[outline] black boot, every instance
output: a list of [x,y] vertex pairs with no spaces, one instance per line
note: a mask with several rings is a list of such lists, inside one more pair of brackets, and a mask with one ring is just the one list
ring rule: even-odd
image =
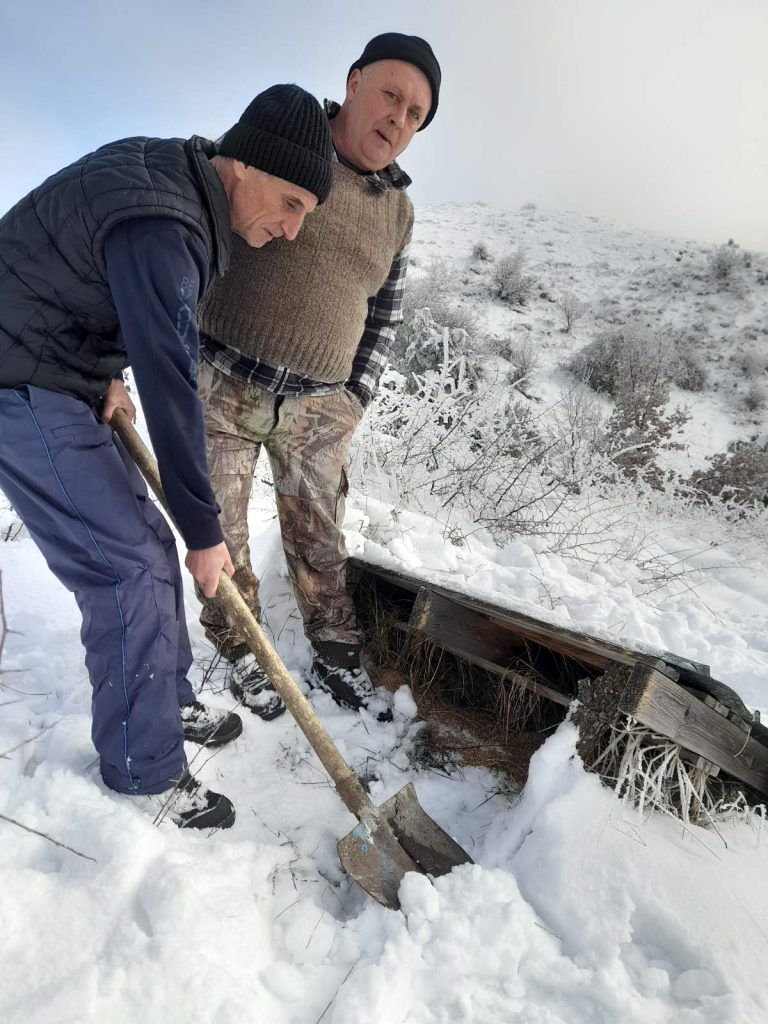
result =
[[167,791],[149,796],[141,796],[136,799],[146,802],[147,807],[159,821],[166,817],[180,828],[207,829],[232,827],[235,820],[235,808],[227,797],[209,790],[185,769],[178,781]]
[[309,679],[310,686],[326,690],[338,706],[357,711],[365,709],[382,722],[392,721],[392,708],[378,695],[367,673],[360,663],[361,648],[356,645],[333,641],[313,641],[314,652],[312,670]]
[[238,737],[242,732],[242,721],[236,713],[211,709],[197,700],[180,708],[185,740],[210,747],[219,747]]
[[229,689],[241,706],[245,707],[265,721],[272,721],[286,712],[286,706],[261,668],[252,652],[248,649],[246,654],[233,664],[229,678]]

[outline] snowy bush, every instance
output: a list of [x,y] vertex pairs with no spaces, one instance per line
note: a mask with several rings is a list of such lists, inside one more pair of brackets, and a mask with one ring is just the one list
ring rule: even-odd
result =
[[609,451],[610,445],[606,434],[605,419],[599,407],[588,388],[578,384],[561,393],[560,399],[550,411],[544,431],[551,446],[548,456],[548,467],[554,478],[572,494],[581,494],[583,489],[602,479],[613,464]]
[[427,309],[431,319],[440,330],[447,328],[449,332],[462,331],[469,340],[477,331],[477,322],[474,313],[467,307],[458,303],[454,297],[461,286],[456,268],[445,260],[433,259],[423,274],[417,277],[407,276],[403,304],[403,321],[398,330],[391,357],[394,367],[406,369],[406,353],[411,343],[423,337],[424,329],[423,317],[417,317],[417,311]]
[[526,257],[523,248],[519,247],[515,252],[500,258],[494,268],[492,279],[492,290],[495,295],[511,305],[516,306],[524,305],[528,300],[535,283],[535,279],[525,273]]
[[739,255],[739,249],[732,239],[726,244],[720,245],[711,251],[708,257],[708,262],[710,274],[719,285],[726,285],[732,282],[737,266]]
[[492,261],[492,256],[485,242],[479,241],[473,246],[472,253],[472,257],[475,262],[483,263]]
[[582,319],[588,310],[587,304],[583,302],[575,295],[571,292],[566,292],[560,298],[558,305],[564,321],[564,333],[570,333],[573,327],[578,321]]
[[625,358],[627,346],[626,330],[622,327],[602,331],[589,343],[568,359],[565,365],[568,370],[595,390],[612,396],[616,389],[622,363]]
[[727,450],[712,457],[710,466],[706,469],[694,471],[689,482],[701,495],[718,498],[726,504],[768,506],[768,445],[755,437],[748,441],[734,442],[728,445]]
[[[459,360],[469,350],[469,337],[466,331],[460,328],[448,329],[437,323],[432,316],[429,308],[415,310],[409,329],[409,342],[402,359],[402,368],[412,375],[422,374],[430,370],[437,370],[446,363],[456,366],[464,364],[453,360]],[[409,389],[413,390],[416,386],[413,375],[409,380]]]
[[602,331],[587,345],[572,356],[565,364],[567,369],[595,390],[609,395],[614,398],[627,379],[631,379],[636,390],[642,380],[650,387],[673,382],[682,388],[694,391],[700,390],[706,385],[707,375],[699,354],[688,335],[654,334],[645,328],[629,324]]
[[744,406],[750,412],[762,412],[768,403],[768,391],[764,382],[760,380],[752,380],[748,388],[747,393],[744,399]]
[[656,460],[660,451],[681,448],[674,436],[690,417],[683,408],[667,409],[670,396],[670,376],[674,353],[669,337],[656,337],[644,329],[633,326],[601,332],[591,343],[571,358],[567,366],[595,390],[609,394],[615,400],[615,409],[607,424],[607,437],[614,464],[633,481],[639,477],[656,488],[663,486],[663,476]]
[[675,437],[691,416],[682,406],[668,412],[669,388],[666,379],[627,375],[616,394],[616,407],[606,423],[606,436],[613,463],[631,480],[641,479],[656,489],[663,489],[666,477],[657,462],[659,453],[684,447]]
[[513,369],[510,375],[510,383],[519,387],[524,384],[530,384],[538,365],[539,359],[531,339],[526,336],[521,341],[510,340],[502,350],[505,357],[511,364]]
[[740,372],[744,379],[751,381],[755,381],[762,382],[765,378],[768,371],[768,361],[765,355],[754,351],[747,351],[741,355],[740,362]]
[[709,376],[698,351],[689,341],[682,341],[673,348],[670,354],[668,370],[672,380],[681,389],[696,393],[704,392],[709,383]]

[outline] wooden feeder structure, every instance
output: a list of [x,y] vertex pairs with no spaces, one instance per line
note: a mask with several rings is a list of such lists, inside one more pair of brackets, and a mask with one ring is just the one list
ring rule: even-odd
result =
[[580,730],[580,752],[586,764],[593,760],[601,737],[621,715],[629,716],[652,732],[678,745],[692,764],[705,773],[728,776],[757,802],[768,802],[768,731],[731,688],[711,677],[709,667],[672,653],[654,656],[493,604],[420,578],[355,557],[350,559],[350,576],[357,594],[363,589],[385,605],[397,632],[412,637],[426,638],[464,664],[502,678],[561,708],[562,715],[578,699],[577,719]]

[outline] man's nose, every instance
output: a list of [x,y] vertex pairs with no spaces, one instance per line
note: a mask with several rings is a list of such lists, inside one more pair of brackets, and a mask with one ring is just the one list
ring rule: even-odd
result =
[[298,234],[303,222],[306,213],[303,211],[288,216],[281,221],[281,226],[285,239],[292,242]]
[[390,111],[390,122],[401,130],[405,123],[406,111],[403,107],[398,107]]

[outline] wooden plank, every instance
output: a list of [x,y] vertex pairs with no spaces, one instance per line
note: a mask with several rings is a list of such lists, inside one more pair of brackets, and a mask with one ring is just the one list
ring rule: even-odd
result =
[[[440,639],[429,634],[425,634],[438,643],[440,647],[456,657],[468,662],[514,683],[562,706],[569,707],[572,702],[572,698],[546,685],[521,674],[512,669],[491,661],[476,653],[472,653],[460,646],[457,636],[452,639]],[[394,627],[412,635],[414,631],[409,624],[397,622]]]
[[639,661],[655,666],[660,659],[639,653],[628,648],[562,627],[543,622],[525,614],[497,606],[490,603],[434,584],[416,580],[398,571],[373,565],[356,558],[350,558],[350,564],[358,570],[384,579],[412,592],[418,592],[419,588],[428,587],[432,594],[445,598],[460,606],[481,612],[491,621],[514,634],[557,651],[588,666],[604,669],[615,662],[632,666]]
[[466,653],[499,665],[506,665],[520,653],[520,644],[504,629],[481,612],[461,605],[436,593],[431,593],[428,614],[420,616],[422,621],[421,630],[444,646],[448,643],[458,643]]
[[709,707],[685,688],[676,684],[657,671],[638,665],[632,672],[626,688],[619,701],[619,710],[633,717],[648,728],[719,766],[724,771],[763,794],[768,794],[768,748],[757,742],[726,717]]

